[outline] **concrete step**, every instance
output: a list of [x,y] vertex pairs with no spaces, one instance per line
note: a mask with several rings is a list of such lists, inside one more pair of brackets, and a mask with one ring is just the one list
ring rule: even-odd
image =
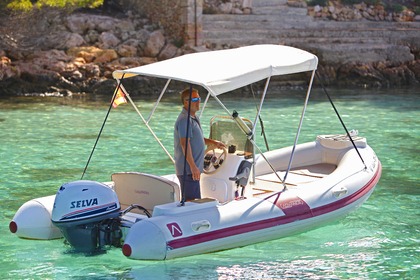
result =
[[[294,40],[292,37],[284,41],[273,41],[268,40],[264,42],[250,38],[247,42],[247,45],[267,43],[279,44],[283,45],[292,46],[309,51],[317,55],[322,64],[337,63],[364,62],[388,61],[389,60],[403,62],[412,61],[414,57],[411,53],[409,47],[400,45],[390,44],[385,44],[380,42],[363,44],[355,43],[347,43],[331,44],[331,42],[312,42],[305,40]],[[219,48],[242,46],[242,42],[238,42],[235,40],[230,40],[229,42],[221,43],[213,42],[210,46],[214,48]]]
[[[258,15],[252,14],[248,15],[242,14],[243,15],[229,14],[207,14],[203,15],[203,20],[208,21],[262,21],[281,20],[285,21],[290,20],[294,18],[298,18],[294,15],[286,15],[288,14],[282,15]],[[297,17],[301,20],[306,18],[308,17],[304,16],[302,17]],[[307,18],[310,19],[310,17]]]
[[287,0],[254,0],[252,4],[252,14],[261,15],[282,15],[286,14],[295,15],[305,15],[307,14],[307,10],[306,8],[302,8],[290,7],[287,5]]
[[306,44],[304,45],[295,45],[298,47],[303,47],[318,54],[319,59],[324,63],[343,63],[356,62],[358,61],[366,63],[367,62],[384,61],[405,62],[414,60],[414,55],[410,52],[410,48],[407,46],[391,44],[341,44],[336,46],[322,45]]
[[291,21],[285,22],[281,21],[249,21],[245,22],[241,21],[216,21],[209,23],[203,22],[203,30],[213,31],[214,30],[240,30],[247,31],[257,29],[280,31],[282,30],[293,29],[297,26],[301,29],[312,29],[311,26],[312,26],[311,22],[303,21],[295,20],[297,21]]
[[347,29],[342,30],[332,29],[329,30],[325,29],[278,29],[274,28],[270,29],[267,28],[263,29],[252,28],[245,30],[242,28],[225,28],[221,27],[218,29],[203,29],[203,38],[208,41],[217,40],[231,40],[236,38],[245,41],[250,38],[277,38],[300,38],[303,40],[322,40],[338,42],[347,42],[349,41],[363,43],[373,41],[371,40],[386,42],[390,42],[401,35],[415,37],[420,33],[416,30],[391,30],[383,29],[369,30]]
[[[264,15],[248,14],[250,15],[242,14],[204,14],[203,16],[203,20],[208,20],[208,21],[212,20],[223,21],[253,21],[277,19],[282,19],[285,21],[297,17],[293,14],[273,15]],[[312,19],[312,17],[307,16],[303,16],[299,18],[305,18]]]
[[299,8],[284,6],[276,6],[274,7],[269,7],[253,8],[252,10],[252,14],[259,15],[290,15],[303,16],[307,15],[307,9],[305,8]]
[[252,2],[252,6],[257,8],[259,7],[276,6],[287,5],[287,0],[253,0]]
[[212,15],[203,15],[202,20],[204,29],[217,29],[218,25],[227,28],[242,25],[244,29],[250,29],[256,27],[260,29],[273,27],[285,29],[283,28],[290,26],[293,28],[300,27],[298,28],[325,29],[355,29],[364,30],[383,29],[400,30],[409,29],[420,30],[420,22],[375,22],[373,25],[371,21],[345,22],[327,21],[319,20],[315,20],[309,16],[298,17],[293,15],[274,16],[258,15],[244,15],[222,14],[216,14]]
[[335,37],[337,38],[325,37],[312,37],[308,38],[287,36],[280,36],[276,34],[272,34],[268,36],[265,34],[260,34],[254,33],[251,35],[247,34],[246,39],[242,38],[238,36],[233,36],[229,38],[224,38],[204,39],[203,41],[207,44],[214,44],[218,45],[231,44],[239,45],[258,44],[289,44],[294,45],[298,43],[325,45],[351,44],[368,45],[373,45],[392,44],[389,40],[379,37],[375,37],[363,39],[357,38]]

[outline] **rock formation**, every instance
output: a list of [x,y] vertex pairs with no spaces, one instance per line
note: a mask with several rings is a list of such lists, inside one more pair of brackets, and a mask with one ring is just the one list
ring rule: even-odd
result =
[[[123,69],[143,65],[195,51],[187,46],[176,45],[159,25],[153,23],[143,16],[135,15],[130,11],[109,15],[101,13],[83,12],[68,13],[55,10],[35,11],[27,16],[15,17],[3,16],[0,20],[0,95],[34,94],[65,95],[87,92],[97,94],[111,94],[116,82],[112,77],[112,72],[117,69]],[[367,55],[392,58],[372,62],[346,61],[346,51],[338,48],[325,50],[319,48],[307,49],[319,55],[320,60],[319,71],[327,84],[342,86],[398,86],[417,85],[420,81],[420,43],[415,36],[410,40],[391,48],[366,49]],[[395,14],[387,14],[379,7],[372,7],[360,4],[352,7],[331,6],[327,7],[308,7],[308,14],[321,20],[350,21],[362,20],[387,21],[416,21],[419,17],[410,12]],[[252,0],[234,0],[230,1],[206,0],[207,5],[203,10],[208,13],[253,14]],[[297,0],[277,0],[301,8],[307,3]],[[381,54],[375,53],[379,49]]]
[[84,13],[78,13],[59,15],[53,12],[54,18],[47,17],[37,18],[37,27],[29,30],[39,30],[31,37],[28,30],[24,31],[25,36],[13,38],[13,44],[0,43],[0,81],[2,85],[0,89],[0,95],[33,94],[39,94],[68,95],[73,93],[88,92],[107,94],[114,89],[111,84],[116,82],[112,79],[112,72],[117,69],[121,69],[138,66],[178,56],[188,50],[176,47],[165,37],[164,30],[152,25],[147,19],[127,15],[116,17],[98,14]]

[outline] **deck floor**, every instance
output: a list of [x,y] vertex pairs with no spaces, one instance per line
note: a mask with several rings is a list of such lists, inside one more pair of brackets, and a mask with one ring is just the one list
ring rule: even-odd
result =
[[[324,163],[319,164],[311,165],[297,168],[290,170],[290,171],[286,179],[286,187],[292,187],[312,182],[321,179],[330,174],[336,169],[336,165]],[[278,178],[276,174],[274,172],[262,175],[256,177],[256,181],[253,187],[253,195],[256,196],[264,194],[283,190],[283,185]],[[285,171],[277,171],[278,176],[283,179],[286,173]]]

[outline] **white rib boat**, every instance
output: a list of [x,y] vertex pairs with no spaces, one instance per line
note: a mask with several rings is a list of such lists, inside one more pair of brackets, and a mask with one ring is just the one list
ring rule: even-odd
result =
[[[119,246],[126,257],[136,259],[163,260],[233,248],[275,239],[309,230],[338,219],[361,206],[372,193],[381,175],[381,164],[373,150],[367,145],[367,141],[353,130],[349,132],[343,123],[343,134],[314,135],[314,142],[297,144],[318,61],[316,56],[300,49],[277,45],[256,45],[241,48],[191,54],[148,65],[114,72],[113,76],[119,82],[113,96],[122,91],[168,156],[173,159],[132,100],[124,85],[125,81],[135,76],[159,78],[167,81],[156,102],[156,107],[164,94],[170,94],[171,81],[177,81],[207,90],[207,96],[202,107],[212,98],[220,104],[221,114],[210,121],[210,137],[224,142],[230,148],[225,150],[208,150],[205,159],[205,172],[200,179],[202,199],[184,202],[177,177],[172,174],[161,176],[139,172],[120,172],[112,174],[112,182],[105,183],[83,180],[63,184],[55,195],[33,199],[23,204],[16,213],[9,226],[11,231],[21,238],[50,239],[65,237],[76,250],[90,252],[101,249],[107,245]],[[301,72],[311,73],[306,96],[295,140],[290,147],[263,152],[254,137],[271,77]],[[262,80],[266,81],[254,121],[241,118],[237,112],[238,108],[229,109],[220,101],[219,96]],[[154,114],[153,108],[149,118]]]

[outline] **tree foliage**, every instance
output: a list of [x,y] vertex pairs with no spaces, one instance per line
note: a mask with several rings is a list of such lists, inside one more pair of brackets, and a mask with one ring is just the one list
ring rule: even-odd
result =
[[90,8],[97,8],[103,4],[104,0],[6,0],[5,8],[15,11],[30,11],[37,8],[49,7],[62,8],[81,8],[85,7]]

